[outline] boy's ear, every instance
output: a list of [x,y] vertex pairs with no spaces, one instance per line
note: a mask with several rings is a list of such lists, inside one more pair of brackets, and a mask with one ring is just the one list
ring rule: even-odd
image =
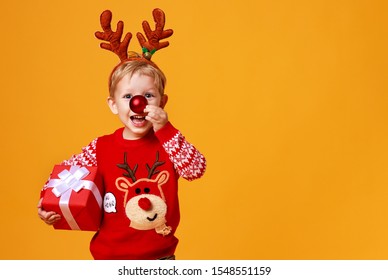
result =
[[165,105],[166,106],[168,99],[168,97],[165,93],[162,97],[160,105],[160,107],[164,109]]
[[117,106],[115,101],[112,97],[108,97],[107,100],[108,105],[113,114],[118,114]]

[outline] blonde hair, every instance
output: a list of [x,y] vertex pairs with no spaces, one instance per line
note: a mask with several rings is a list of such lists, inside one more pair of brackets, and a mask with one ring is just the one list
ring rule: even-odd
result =
[[109,88],[110,96],[113,97],[118,83],[124,76],[129,75],[129,77],[137,73],[148,76],[153,78],[156,87],[159,91],[162,97],[163,96],[166,83],[166,78],[163,72],[156,66],[151,65],[150,62],[140,59],[135,59],[133,60],[125,61],[116,67],[113,71],[110,78],[109,84]]

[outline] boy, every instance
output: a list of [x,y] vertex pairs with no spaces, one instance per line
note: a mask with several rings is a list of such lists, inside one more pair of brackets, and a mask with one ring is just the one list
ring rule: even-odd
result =
[[[159,43],[159,39],[164,39],[172,34],[172,30],[164,30],[164,13],[156,8],[153,13],[157,28],[153,31],[143,23],[147,38],[155,38],[155,33],[159,34],[158,40],[146,42],[143,36],[138,34],[139,41],[143,48],[143,57],[136,55],[121,57],[121,62],[113,71],[110,78],[108,104],[113,114],[117,115],[124,126],[113,133],[94,139],[81,153],[62,163],[66,165],[76,165],[97,166],[105,187],[105,198],[116,202],[114,207],[105,205],[101,227],[91,240],[90,249],[94,259],[174,259],[174,254],[178,241],[174,234],[179,223],[178,180],[180,176],[190,181],[199,178],[205,173],[206,161],[200,152],[196,150],[168,120],[168,116],[164,109],[168,99],[164,92],[166,79],[163,73],[150,59],[149,49],[155,50],[168,46],[167,42]],[[111,40],[109,44],[101,44],[103,48],[113,50],[117,41],[111,39],[117,34],[122,35],[122,24],[118,23],[117,32],[110,31],[111,14],[108,10],[101,15],[101,22],[104,32],[96,32],[98,39]],[[38,214],[43,221],[50,225],[55,224],[61,217],[57,213],[44,211],[39,200]],[[130,100],[140,96],[146,98],[148,104],[140,113],[128,104]],[[122,43],[128,46],[131,35],[128,33]],[[43,189],[41,195],[47,191]]]

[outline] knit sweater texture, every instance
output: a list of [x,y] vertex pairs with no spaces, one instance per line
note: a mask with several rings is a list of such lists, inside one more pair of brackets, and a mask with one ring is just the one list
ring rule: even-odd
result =
[[164,127],[155,133],[151,130],[145,137],[137,140],[127,140],[123,138],[123,128],[118,129],[114,133],[94,139],[90,144],[82,149],[82,153],[73,156],[61,164],[70,165],[97,166],[99,175],[102,177],[104,186],[103,215],[101,226],[92,239],[90,245],[90,251],[95,259],[159,259],[173,255],[178,243],[175,233],[180,221],[180,215],[178,195],[178,179],[182,177],[188,180],[193,180],[199,178],[204,174],[206,167],[206,161],[203,155],[192,145],[181,134],[171,123],[167,123]]

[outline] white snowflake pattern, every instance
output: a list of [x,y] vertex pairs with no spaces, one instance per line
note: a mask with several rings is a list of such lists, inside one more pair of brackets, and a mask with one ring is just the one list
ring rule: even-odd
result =
[[201,153],[191,144],[187,142],[182,134],[179,131],[173,138],[163,144],[164,148],[169,155],[170,160],[172,161],[180,176],[188,180],[193,180],[202,176],[204,172],[206,167],[206,163],[205,159]]

